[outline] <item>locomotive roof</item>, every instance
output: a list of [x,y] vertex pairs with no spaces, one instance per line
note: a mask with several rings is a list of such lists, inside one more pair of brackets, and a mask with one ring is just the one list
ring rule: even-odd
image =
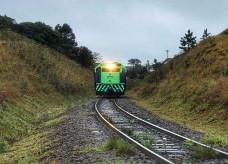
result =
[[125,69],[125,71],[127,71],[126,67],[120,63],[116,62],[111,62],[113,63],[108,62],[104,62],[99,64],[95,67],[95,72],[98,67],[105,68],[106,68],[108,64],[112,64],[116,67],[123,69]]
[[125,69],[125,66],[120,63],[116,62],[109,63],[110,62],[104,62],[99,64],[95,67],[97,68],[98,67],[106,67],[107,65],[108,64],[114,64],[116,68],[117,67],[124,67]]

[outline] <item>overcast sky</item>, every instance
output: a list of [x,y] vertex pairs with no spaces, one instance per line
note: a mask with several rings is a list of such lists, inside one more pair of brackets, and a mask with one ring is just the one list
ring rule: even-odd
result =
[[143,64],[149,59],[151,63],[155,57],[158,61],[162,61],[166,58],[166,54],[165,50],[170,50],[170,58],[179,52],[180,38],[186,33],[188,29],[192,30],[198,41],[202,35],[204,29],[207,28],[213,35],[217,35],[228,27],[228,0],[0,0],[0,15],[6,15],[15,19],[18,23],[23,22],[32,22],[41,21],[53,27],[57,24],[68,23],[72,28],[76,36],[76,39],[79,45],[87,46],[91,51],[100,53],[103,57],[105,61],[109,60],[121,62],[126,64],[128,59],[133,58],[137,58],[141,60]]

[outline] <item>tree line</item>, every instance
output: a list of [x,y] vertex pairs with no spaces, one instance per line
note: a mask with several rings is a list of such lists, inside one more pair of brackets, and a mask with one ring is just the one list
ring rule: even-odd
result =
[[155,58],[152,64],[149,63],[149,60],[148,60],[146,65],[142,65],[141,60],[133,58],[134,59],[129,59],[128,62],[128,64],[132,67],[128,68],[128,77],[132,79],[139,78],[137,79],[142,79],[149,73],[151,69],[154,70],[156,70],[160,68],[164,63],[156,61],[158,60],[156,59]]
[[96,61],[100,59],[101,56],[98,53],[94,53],[86,47],[84,46],[78,47],[78,43],[76,41],[76,37],[71,27],[66,22],[62,25],[58,24],[53,28],[50,26],[42,22],[23,22],[18,24],[15,20],[15,19],[5,16],[7,15],[3,16],[0,15],[0,29],[10,29],[15,32],[16,32],[36,41],[37,42],[41,44],[57,50],[59,52],[65,55],[69,58],[73,60],[82,65],[82,67],[90,67],[94,65]]
[[[159,72],[162,65],[163,65],[171,60],[171,58],[169,58],[162,62],[158,62],[155,58],[152,64],[149,64],[149,60],[148,63],[146,65],[142,65],[140,60],[138,59],[133,58],[128,60],[128,64],[132,67],[128,68],[128,77],[132,79],[136,78],[143,79],[147,74],[148,76],[149,71],[157,71]],[[186,52],[193,48],[197,44],[196,39],[198,37],[194,36],[193,35],[193,31],[192,33],[189,29],[185,35],[186,36],[181,37],[180,43],[181,45],[179,48],[185,52]],[[205,28],[202,37],[199,39],[204,40],[208,38],[209,38],[211,33],[208,33],[207,28]]]

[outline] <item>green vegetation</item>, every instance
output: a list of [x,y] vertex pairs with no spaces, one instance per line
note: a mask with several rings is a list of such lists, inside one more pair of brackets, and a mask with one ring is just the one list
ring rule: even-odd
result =
[[144,107],[160,117],[166,119],[173,121],[188,127],[189,128],[205,133],[210,136],[219,137],[223,140],[223,144],[228,137],[228,128],[227,130],[228,122],[227,120],[228,116],[228,68],[228,35],[221,34],[223,35],[212,36],[204,40],[187,52],[176,56],[166,64],[161,65],[158,69],[152,72],[127,93],[137,105]]
[[[149,133],[144,132],[136,133],[135,132],[131,135],[132,137],[132,138],[139,142],[144,146],[151,150],[155,149],[154,148],[153,145],[155,140],[154,136],[153,136]],[[141,138],[143,139],[140,139]]]
[[193,31],[192,33],[189,29],[183,38],[182,36],[180,42],[181,43],[181,47],[178,47],[181,49],[185,52],[189,50],[195,46],[196,44],[196,37],[193,37]]
[[143,140],[142,143],[142,145],[146,147],[151,150],[153,150],[154,149],[152,143],[154,143],[149,141],[151,140]]
[[83,104],[81,105],[83,109],[88,108],[88,105],[87,104]]
[[[48,141],[47,136],[48,138],[49,133],[51,133],[53,129],[51,128],[50,130],[43,132],[37,131],[30,135],[13,144],[8,146],[8,150],[4,153],[0,154],[1,162],[4,163],[40,163],[39,160],[44,157],[50,153],[51,153],[51,150],[48,150],[50,144],[55,143],[53,142],[58,142],[58,140]],[[55,119],[56,114],[60,113],[57,111],[52,114],[52,118],[47,122],[45,122],[39,126],[42,128],[49,126],[49,127],[52,126],[61,121],[66,117],[64,116],[63,116],[57,119]]]
[[134,132],[131,137],[134,139],[138,141],[139,139],[139,133]]
[[31,22],[24,22],[17,24],[15,20],[9,17],[0,15],[0,30],[3,29],[9,29],[36,41],[36,42],[49,47],[68,57],[70,59],[75,61],[80,64],[81,64],[82,67],[88,67],[93,66],[95,62],[100,56],[98,53],[92,53],[88,48],[84,46],[80,47],[77,47],[78,43],[75,40],[75,34],[74,34],[72,29],[68,24],[64,23],[63,25],[57,24],[54,29],[50,26],[45,24],[46,23],[38,22],[33,23]]
[[193,148],[193,152],[194,151],[192,155],[192,158],[195,159],[203,159],[201,158],[207,159],[211,159],[216,158],[216,155],[213,149],[211,148],[206,148],[201,146],[197,146]]
[[208,38],[209,38],[211,33],[209,33],[207,32],[207,28],[205,29],[204,30],[202,37],[203,38],[199,38],[203,40],[204,40]]
[[108,139],[105,144],[105,148],[108,150],[115,150],[119,153],[129,153],[131,154],[135,152],[133,147],[127,142],[123,140],[113,137],[109,139]]
[[153,150],[154,149],[153,146],[155,138],[152,136],[150,135],[152,134],[146,133],[142,133],[139,135],[143,135],[143,138],[142,145],[148,148],[149,149]]
[[185,140],[183,143],[184,146],[187,147],[192,148],[190,147],[194,146],[193,142],[189,140]]
[[94,146],[96,147],[89,146],[85,146],[82,150],[78,151],[76,151],[76,154],[80,153],[78,154],[83,153],[87,153],[97,151],[95,152],[100,152],[105,151],[102,149],[105,149],[101,146]]
[[5,142],[1,139],[0,140],[0,153],[6,152],[6,146]]
[[130,120],[131,125],[135,125],[133,124],[137,123],[137,120],[133,119]]
[[1,150],[0,158],[6,161],[12,161],[12,163],[25,163],[34,162],[39,159],[43,155],[41,149],[43,149],[46,144],[46,138],[50,132],[39,132],[44,127],[49,127],[51,129],[52,125],[60,121],[60,118],[55,119],[55,117],[91,94],[93,82],[88,80],[92,76],[92,72],[86,69],[81,68],[81,66],[75,62],[71,60],[54,50],[38,44],[34,41],[23,36],[8,30],[0,30],[0,82],[0,152]]
[[204,136],[206,137],[203,137],[200,141],[205,144],[211,145],[224,146],[228,146],[228,139],[224,139],[218,136],[214,137],[208,136]]

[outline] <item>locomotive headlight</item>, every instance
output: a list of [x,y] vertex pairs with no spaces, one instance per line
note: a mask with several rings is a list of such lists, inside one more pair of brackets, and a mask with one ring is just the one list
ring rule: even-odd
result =
[[114,66],[112,63],[108,63],[107,66],[110,70],[111,69],[115,67]]

